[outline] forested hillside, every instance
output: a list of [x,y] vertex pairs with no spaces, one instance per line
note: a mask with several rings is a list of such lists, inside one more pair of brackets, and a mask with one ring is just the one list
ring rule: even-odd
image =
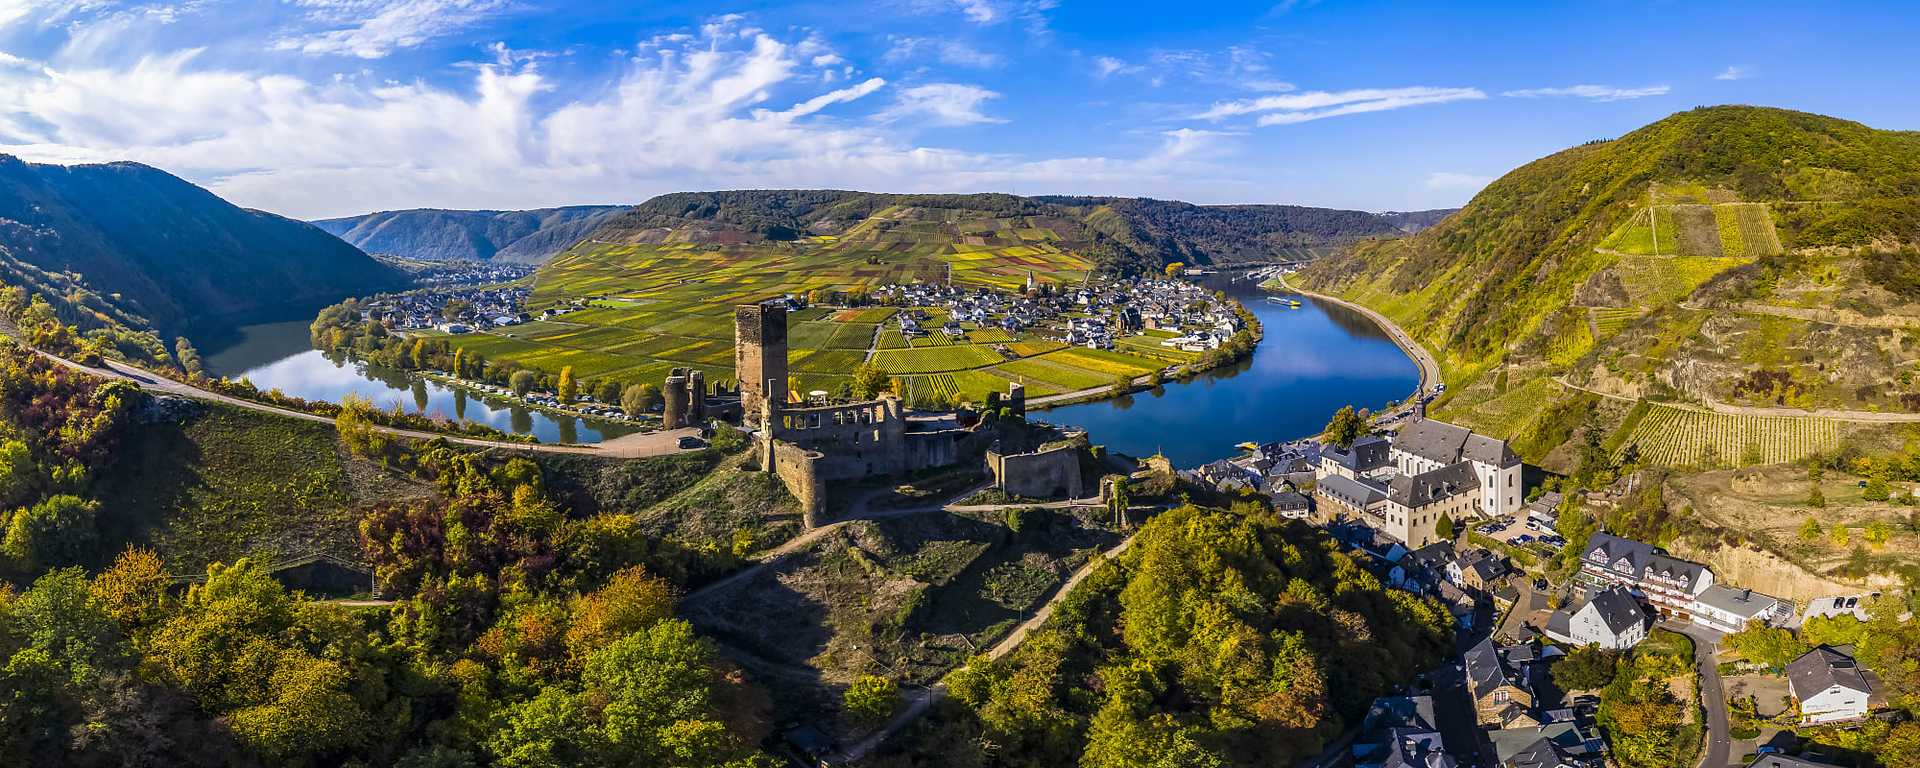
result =
[[518,211],[413,209],[314,221],[313,224],[370,253],[377,253],[424,261],[471,260],[485,261],[494,260],[538,264],[578,242],[608,217],[626,209],[619,206],[576,206]]
[[[1587,396],[1559,385],[1556,380],[1627,402],[1644,399],[1665,419],[1661,404],[1920,411],[1920,394],[1909,372],[1920,356],[1903,328],[1920,323],[1920,251],[1920,134],[1880,130],[1830,117],[1758,107],[1711,107],[1680,113],[1613,140],[1588,143],[1530,163],[1493,182],[1459,213],[1410,238],[1365,243],[1348,253],[1313,265],[1297,279],[1380,309],[1438,353],[1452,389],[1437,412],[1494,433],[1521,438],[1535,459],[1567,438]],[[1673,450],[1672,463],[1714,463],[1751,450],[1764,460],[1786,460],[1831,446],[1831,438],[1808,440],[1750,425],[1709,423],[1705,429],[1740,432],[1730,447],[1696,440]]]
[[1360,716],[1372,698],[1440,661],[1451,644],[1450,616],[1436,603],[1385,587],[1320,532],[1255,509],[1232,511],[1186,507],[1166,512],[1146,523],[1127,552],[1089,577],[1059,605],[1049,622],[999,662],[978,658],[946,678],[951,695],[924,724],[903,736],[898,751],[875,762],[885,767],[1129,768],[1135,766],[1296,765],[1310,758]]
[[350,295],[370,293],[402,286],[404,277],[351,246],[311,225],[266,213],[238,208],[209,192],[162,171],[134,163],[64,166],[26,163],[10,156],[0,156],[0,281],[47,297],[65,321],[87,329],[115,323],[134,328],[150,327],[170,337],[197,323],[258,318],[286,319]]

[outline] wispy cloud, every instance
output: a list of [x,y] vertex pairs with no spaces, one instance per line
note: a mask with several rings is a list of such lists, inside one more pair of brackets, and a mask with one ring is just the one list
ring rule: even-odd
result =
[[1203,112],[1193,115],[1194,119],[1217,121],[1236,116],[1257,115],[1256,125],[1263,127],[1298,123],[1339,116],[1399,109],[1416,106],[1486,98],[1486,94],[1476,88],[1405,87],[1382,89],[1358,89],[1334,92],[1312,91],[1217,103]]
[[936,62],[947,65],[978,68],[991,68],[999,65],[1002,61],[1000,55],[979,49],[959,40],[918,37],[892,37],[891,46],[884,57],[888,62],[926,64]]
[[1116,57],[1106,56],[1097,56],[1094,60],[1094,73],[1096,77],[1103,79],[1116,75],[1137,73],[1143,71],[1144,67],[1137,65],[1130,65],[1124,60]]
[[1577,98],[1600,102],[1627,100],[1664,95],[1670,92],[1670,86],[1658,85],[1630,88],[1605,85],[1583,84],[1571,86],[1511,90],[1503,92],[1503,96],[1515,98]]
[[1714,76],[1714,80],[1731,81],[1746,79],[1752,76],[1751,72],[1748,68],[1743,66],[1734,65],[1729,67]]
[[276,49],[323,55],[347,55],[367,59],[382,58],[397,49],[410,48],[471,27],[508,9],[508,0],[295,0],[296,4],[307,10],[306,22],[332,28],[319,31],[303,31],[287,34],[275,42]]
[[1476,192],[1493,181],[1493,177],[1480,175],[1452,172],[1434,172],[1429,175],[1425,182],[1426,188],[1437,191],[1459,191]]
[[999,93],[974,85],[951,83],[935,83],[902,89],[894,105],[876,115],[876,119],[884,123],[913,119],[921,120],[933,125],[956,126],[1008,122],[985,114],[980,110],[985,102],[1000,97]]

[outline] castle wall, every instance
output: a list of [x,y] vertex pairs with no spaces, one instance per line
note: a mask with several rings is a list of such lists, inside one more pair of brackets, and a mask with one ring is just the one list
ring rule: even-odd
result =
[[802,507],[804,528],[810,529],[823,524],[827,493],[820,466],[826,457],[822,454],[784,441],[774,440],[771,444],[771,462],[774,472]]
[[991,450],[986,453],[987,464],[995,479],[995,486],[1012,495],[1031,498],[1080,497],[1083,488],[1077,447],[1069,445],[1032,453],[1004,455]]

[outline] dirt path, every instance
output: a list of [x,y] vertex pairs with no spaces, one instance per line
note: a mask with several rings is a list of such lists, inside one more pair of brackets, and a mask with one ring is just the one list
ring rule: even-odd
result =
[[[1136,539],[1130,536],[1111,549],[1092,559],[1069,577],[1033,615],[1018,625],[1005,637],[988,650],[986,657],[997,661],[1015,650],[1033,631],[1044,625],[1060,602],[1098,567],[1127,550]],[[947,695],[946,686],[941,682],[926,688],[919,697],[910,702],[890,719],[886,725],[828,758],[828,762],[835,765],[860,761],[881,745],[916,721]]]
[[[425,441],[444,439],[453,444],[482,448],[521,452],[602,456],[616,458],[640,458],[682,452],[677,443],[681,437],[699,435],[697,427],[672,431],[633,434],[596,444],[549,444],[506,442],[375,425],[376,430],[390,435]],[[202,389],[110,360],[106,361],[103,368],[91,367],[35,349],[38,354],[71,369],[101,378],[127,381],[149,392],[219,403],[258,412],[331,425],[336,421],[332,418],[242,399]]]
[[1276,278],[1286,290],[1343,306],[1362,313],[1387,332],[1392,339],[1418,366],[1420,377],[1417,394],[1426,392],[1441,381],[1441,371],[1434,357],[1420,344],[1395,323],[1382,314],[1359,304],[1328,295],[1307,290],[1292,286],[1284,274]]

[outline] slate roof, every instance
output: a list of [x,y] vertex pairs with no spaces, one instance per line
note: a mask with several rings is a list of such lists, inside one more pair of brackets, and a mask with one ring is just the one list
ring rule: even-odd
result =
[[1492,639],[1488,637],[1463,654],[1463,664],[1471,693],[1477,698],[1482,692],[1510,683],[1524,688],[1517,672],[1510,668]]
[[1392,479],[1387,496],[1394,502],[1410,508],[1416,508],[1447,499],[1459,494],[1478,492],[1479,483],[1470,464],[1457,463],[1417,475],[1398,475]]
[[1394,696],[1375,699],[1364,721],[1364,731],[1394,728],[1411,728],[1431,730],[1437,729],[1433,697],[1429,696]]
[[1852,656],[1834,647],[1824,645],[1810,651],[1788,664],[1786,671],[1791,691],[1796,699],[1803,700],[1836,685],[1866,694],[1871,694],[1871,688]]
[[1316,488],[1319,492],[1357,508],[1364,509],[1387,498],[1386,491],[1377,484],[1363,480],[1357,480],[1340,475],[1329,475],[1319,480]]
[[1320,454],[1323,459],[1331,460],[1357,473],[1362,473],[1385,467],[1390,464],[1390,450],[1391,444],[1386,438],[1376,435],[1365,435],[1355,441],[1349,449],[1343,450],[1335,446],[1326,446]]
[[1310,505],[1307,497],[1296,492],[1287,491],[1271,494],[1273,508],[1278,511],[1310,509]]
[[1640,605],[1624,587],[1615,585],[1597,592],[1581,610],[1594,609],[1608,629],[1616,636],[1635,626],[1645,623],[1646,615]]
[[1836,768],[1830,764],[1817,762],[1800,758],[1777,754],[1761,755],[1748,768]]
[[1486,734],[1500,765],[1516,768],[1549,768],[1569,759],[1590,756],[1600,746],[1589,741],[1574,721],[1565,720],[1543,724],[1537,727],[1490,730]]
[[1637,581],[1651,575],[1683,583],[1689,587],[1699,582],[1707,570],[1704,566],[1668,556],[1649,544],[1619,537],[1603,532],[1596,532],[1590,538],[1582,552],[1583,559],[1592,564],[1594,552],[1599,551],[1604,555],[1604,563],[1593,563],[1619,575],[1613,564],[1624,558],[1628,561],[1631,574],[1623,574]]
[[1417,419],[1402,427],[1394,441],[1395,448],[1446,466],[1463,461],[1473,461],[1498,467],[1517,465],[1520,461],[1504,441],[1474,433],[1463,427],[1431,419]]

